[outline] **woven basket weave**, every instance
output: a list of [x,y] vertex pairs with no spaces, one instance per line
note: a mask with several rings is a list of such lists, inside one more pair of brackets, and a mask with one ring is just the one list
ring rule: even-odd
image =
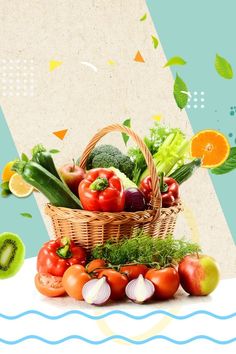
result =
[[149,210],[134,212],[119,212],[115,213],[103,212],[96,212],[58,207],[47,204],[45,210],[46,214],[51,217],[55,234],[55,238],[60,238],[65,236],[69,237],[77,243],[90,250],[96,245],[102,244],[111,237],[115,242],[124,237],[131,237],[139,228],[154,237],[159,237],[163,238],[167,235],[173,233],[176,222],[177,214],[182,210],[181,203],[169,208],[161,208],[161,197],[158,180],[157,172],[151,155],[147,147],[141,138],[129,128],[118,124],[114,124],[106,127],[99,131],[92,139],[87,146],[80,160],[80,167],[85,169],[87,159],[97,143],[104,135],[114,131],[125,133],[130,136],[139,147],[145,158],[150,174],[152,181],[153,196],[151,201]]

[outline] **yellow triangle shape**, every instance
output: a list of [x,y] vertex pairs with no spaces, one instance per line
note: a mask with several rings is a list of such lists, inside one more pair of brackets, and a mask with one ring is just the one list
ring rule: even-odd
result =
[[54,70],[60,66],[62,65],[62,61],[51,60],[49,63],[49,70],[50,72]]
[[63,129],[65,130],[62,130],[58,131],[52,133],[61,140],[63,140],[68,130],[69,129]]
[[135,56],[134,61],[139,62],[145,62],[145,61],[140,52],[141,51],[138,51]]

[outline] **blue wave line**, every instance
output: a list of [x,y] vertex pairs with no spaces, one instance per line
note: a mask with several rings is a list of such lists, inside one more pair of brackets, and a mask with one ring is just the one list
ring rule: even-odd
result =
[[58,340],[52,341],[39,336],[34,335],[30,335],[11,341],[0,338],[0,343],[8,345],[15,345],[28,340],[33,339],[43,342],[50,345],[57,345],[63,343],[67,341],[77,339],[75,340],[80,340],[89,344],[94,345],[100,345],[113,340],[121,340],[128,343],[136,345],[142,345],[151,341],[158,340],[164,340],[172,343],[178,345],[183,345],[199,340],[206,340],[214,343],[220,345],[225,345],[230,344],[236,341],[236,337],[226,340],[220,340],[204,335],[200,335],[184,340],[176,340],[172,338],[166,336],[160,335],[156,335],[139,341],[131,339],[127,337],[120,335],[115,335],[96,341],[91,340],[82,336],[74,335],[69,336]]
[[0,318],[8,320],[15,320],[28,315],[36,315],[51,320],[57,320],[65,317],[71,315],[78,315],[94,320],[98,320],[103,319],[112,315],[120,315],[136,320],[142,320],[150,317],[156,315],[162,315],[178,320],[183,320],[199,315],[206,315],[214,318],[220,320],[227,320],[236,317],[236,312],[226,315],[218,315],[208,311],[204,310],[200,310],[184,315],[175,315],[167,311],[163,310],[156,310],[143,315],[137,316],[139,315],[133,315],[127,312],[120,310],[115,310],[99,315],[91,315],[79,310],[73,310],[57,315],[51,316],[36,310],[29,310],[16,315],[10,315],[0,314]]

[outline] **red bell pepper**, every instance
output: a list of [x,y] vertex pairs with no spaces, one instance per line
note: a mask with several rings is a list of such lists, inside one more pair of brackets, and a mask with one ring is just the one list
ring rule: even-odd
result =
[[[160,187],[162,199],[162,206],[165,207],[169,207],[174,205],[178,203],[179,197],[179,185],[173,178],[169,177],[164,177],[163,179],[163,174],[160,179]],[[139,188],[143,193],[148,203],[150,202],[152,195],[152,191],[151,178],[152,177],[148,176],[142,180]]]
[[78,246],[72,241],[65,237],[65,238],[53,240],[46,242],[40,250],[38,254],[37,261],[37,271],[40,273],[49,274],[55,276],[63,276],[64,272],[72,265],[76,264],[85,265],[86,261],[86,252],[83,247]]
[[119,212],[124,210],[125,198],[123,187],[120,179],[116,176],[114,172],[108,169],[102,168],[96,168],[88,171],[85,177],[81,182],[79,186],[79,194],[80,200],[82,205],[85,210],[93,211],[114,212]]

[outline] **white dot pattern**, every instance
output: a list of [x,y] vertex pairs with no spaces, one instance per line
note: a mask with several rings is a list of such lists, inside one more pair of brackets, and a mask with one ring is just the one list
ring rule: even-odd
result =
[[28,96],[32,97],[35,93],[35,85],[34,72],[35,68],[33,59],[20,59],[15,60],[11,59],[0,59],[0,95],[5,97],[8,96],[24,96],[24,97]]

